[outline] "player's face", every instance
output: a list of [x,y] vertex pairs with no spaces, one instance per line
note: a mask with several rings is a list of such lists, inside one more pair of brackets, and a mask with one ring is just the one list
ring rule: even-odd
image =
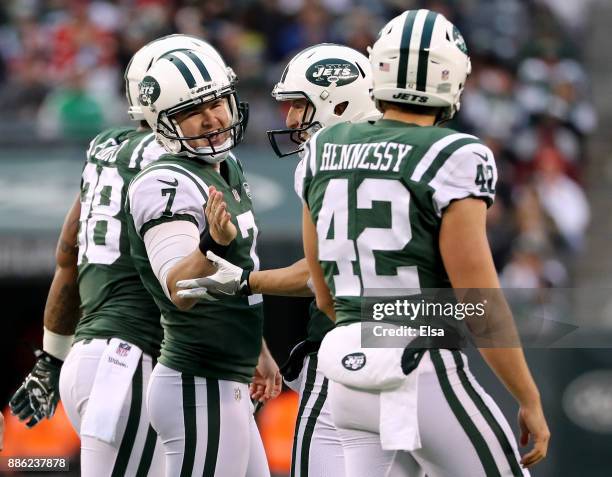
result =
[[[189,137],[199,136],[215,132],[228,127],[231,121],[231,115],[228,104],[227,98],[221,98],[194,107],[186,111],[177,114],[176,119],[184,136]],[[189,145],[195,148],[200,147],[221,146],[230,136],[230,131],[225,131],[224,133],[211,136],[210,140],[205,138],[191,140],[187,141]]]
[[305,117],[310,113],[309,108],[310,107],[308,101],[305,99],[295,99],[290,101],[290,108],[287,114],[286,119],[286,126],[290,129],[295,129],[302,126],[302,122]]

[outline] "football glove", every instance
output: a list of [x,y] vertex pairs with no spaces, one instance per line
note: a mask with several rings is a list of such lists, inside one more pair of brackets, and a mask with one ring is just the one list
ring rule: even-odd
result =
[[9,403],[12,414],[17,416],[22,421],[27,421],[25,425],[29,428],[34,426],[45,417],[49,419],[54,415],[59,399],[59,379],[62,361],[43,351],[37,349],[35,353],[37,360],[30,374],[28,374],[20,388],[14,394]]
[[203,298],[210,293],[216,294],[246,296],[251,294],[249,283],[249,276],[251,272],[243,269],[216,255],[214,252],[208,251],[206,255],[208,259],[212,262],[217,271],[212,275],[205,277],[178,281],[176,286],[184,289],[177,292],[178,296],[185,298]]

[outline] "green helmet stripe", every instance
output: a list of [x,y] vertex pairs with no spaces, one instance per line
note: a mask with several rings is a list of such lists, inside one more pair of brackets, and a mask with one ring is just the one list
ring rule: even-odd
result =
[[162,58],[168,59],[179,71],[185,80],[189,88],[192,88],[196,86],[196,82],[193,75],[185,63],[176,55],[171,52],[169,52],[159,57]]
[[420,43],[418,63],[416,89],[419,91],[426,91],[429,54],[429,47],[430,47],[433,29],[438,15],[434,12],[430,11],[427,15],[425,20]]
[[405,88],[406,86],[408,69],[408,63],[411,38],[417,13],[416,9],[408,12],[405,21],[402,33],[400,48],[399,69],[398,67],[397,86],[399,88]]
[[194,51],[188,50],[183,52],[191,59],[198,69],[200,73],[205,81],[211,81],[211,77],[206,67],[200,58],[196,55]]
[[196,55],[194,51],[189,49],[183,48],[176,48],[178,49],[171,50],[166,53],[161,57],[166,57],[171,54],[176,58],[176,54],[175,56],[174,53],[179,52],[185,54],[195,65],[199,71],[205,81],[211,81],[211,77],[206,67],[200,58]]

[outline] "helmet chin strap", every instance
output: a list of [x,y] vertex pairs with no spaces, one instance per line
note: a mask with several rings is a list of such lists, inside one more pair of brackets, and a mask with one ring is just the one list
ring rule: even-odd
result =
[[228,149],[224,151],[219,153],[213,153],[213,149],[210,147],[199,147],[193,148],[198,155],[194,156],[203,160],[208,163],[213,164],[221,162],[227,158],[230,152],[229,147],[231,144],[233,138],[229,137],[223,144],[219,146],[219,149]]

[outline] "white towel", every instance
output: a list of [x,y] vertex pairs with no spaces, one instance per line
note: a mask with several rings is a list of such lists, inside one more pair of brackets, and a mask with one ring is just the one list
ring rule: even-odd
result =
[[404,378],[403,385],[391,390],[384,390],[380,392],[380,435],[381,445],[384,450],[400,450],[411,451],[421,448],[421,444],[418,421],[418,382],[419,366]]
[[350,387],[365,390],[380,392],[380,435],[382,448],[386,450],[414,450],[421,447],[417,413],[418,379],[418,367],[406,376],[400,366],[404,348],[362,348],[361,343],[361,323],[355,323],[350,325],[336,327],[325,336],[318,353],[319,368],[328,379]]
[[122,408],[130,388],[133,376],[139,363],[142,352],[140,348],[117,338],[112,338],[101,356],[83,420],[81,426],[81,435],[93,437],[110,444],[116,443],[117,433],[117,428]]

